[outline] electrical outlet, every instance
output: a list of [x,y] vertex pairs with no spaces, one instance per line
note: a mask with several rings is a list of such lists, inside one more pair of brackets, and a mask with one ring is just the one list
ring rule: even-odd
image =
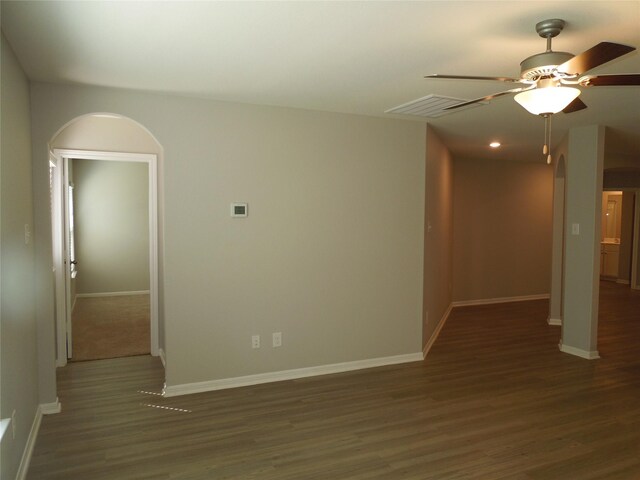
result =
[[11,417],[12,436],[13,439],[15,439],[16,433],[16,410],[13,410]]
[[253,335],[252,338],[252,348],[255,349],[260,348],[260,336],[258,335]]
[[282,333],[280,332],[276,332],[272,334],[272,346],[275,347],[281,347],[282,345]]

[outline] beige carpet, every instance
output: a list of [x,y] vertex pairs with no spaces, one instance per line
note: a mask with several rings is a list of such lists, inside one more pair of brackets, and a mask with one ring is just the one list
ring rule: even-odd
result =
[[72,336],[73,342],[72,361],[91,360],[150,354],[150,300],[148,295],[137,295],[77,298],[76,303],[72,316]]

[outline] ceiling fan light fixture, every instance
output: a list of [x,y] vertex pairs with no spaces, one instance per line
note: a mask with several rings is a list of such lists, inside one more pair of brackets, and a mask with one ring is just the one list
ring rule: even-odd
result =
[[517,94],[514,98],[521,106],[534,115],[554,114],[561,111],[565,108],[576,98],[580,95],[580,90],[576,88],[563,86],[550,86],[543,88],[538,88],[527,90]]

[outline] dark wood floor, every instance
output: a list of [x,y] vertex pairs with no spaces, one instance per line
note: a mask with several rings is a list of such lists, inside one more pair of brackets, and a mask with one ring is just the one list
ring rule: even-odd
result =
[[360,371],[173,398],[160,397],[163,374],[159,361],[148,356],[70,364],[59,371],[59,392],[63,413],[44,417],[28,479],[182,479],[187,480],[226,479],[304,480],[311,479],[381,479],[494,480],[575,479],[640,480],[640,293],[611,283],[602,283],[599,361],[587,361],[558,351],[559,328],[546,325],[547,301],[455,308],[426,361]]

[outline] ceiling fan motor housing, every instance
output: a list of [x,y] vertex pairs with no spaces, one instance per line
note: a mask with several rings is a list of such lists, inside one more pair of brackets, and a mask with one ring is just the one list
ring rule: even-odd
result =
[[527,80],[532,80],[534,81],[543,78],[551,77],[555,73],[555,69],[562,64],[574,57],[574,55],[568,52],[549,51],[533,55],[527,58],[520,63],[521,69],[521,78]]

